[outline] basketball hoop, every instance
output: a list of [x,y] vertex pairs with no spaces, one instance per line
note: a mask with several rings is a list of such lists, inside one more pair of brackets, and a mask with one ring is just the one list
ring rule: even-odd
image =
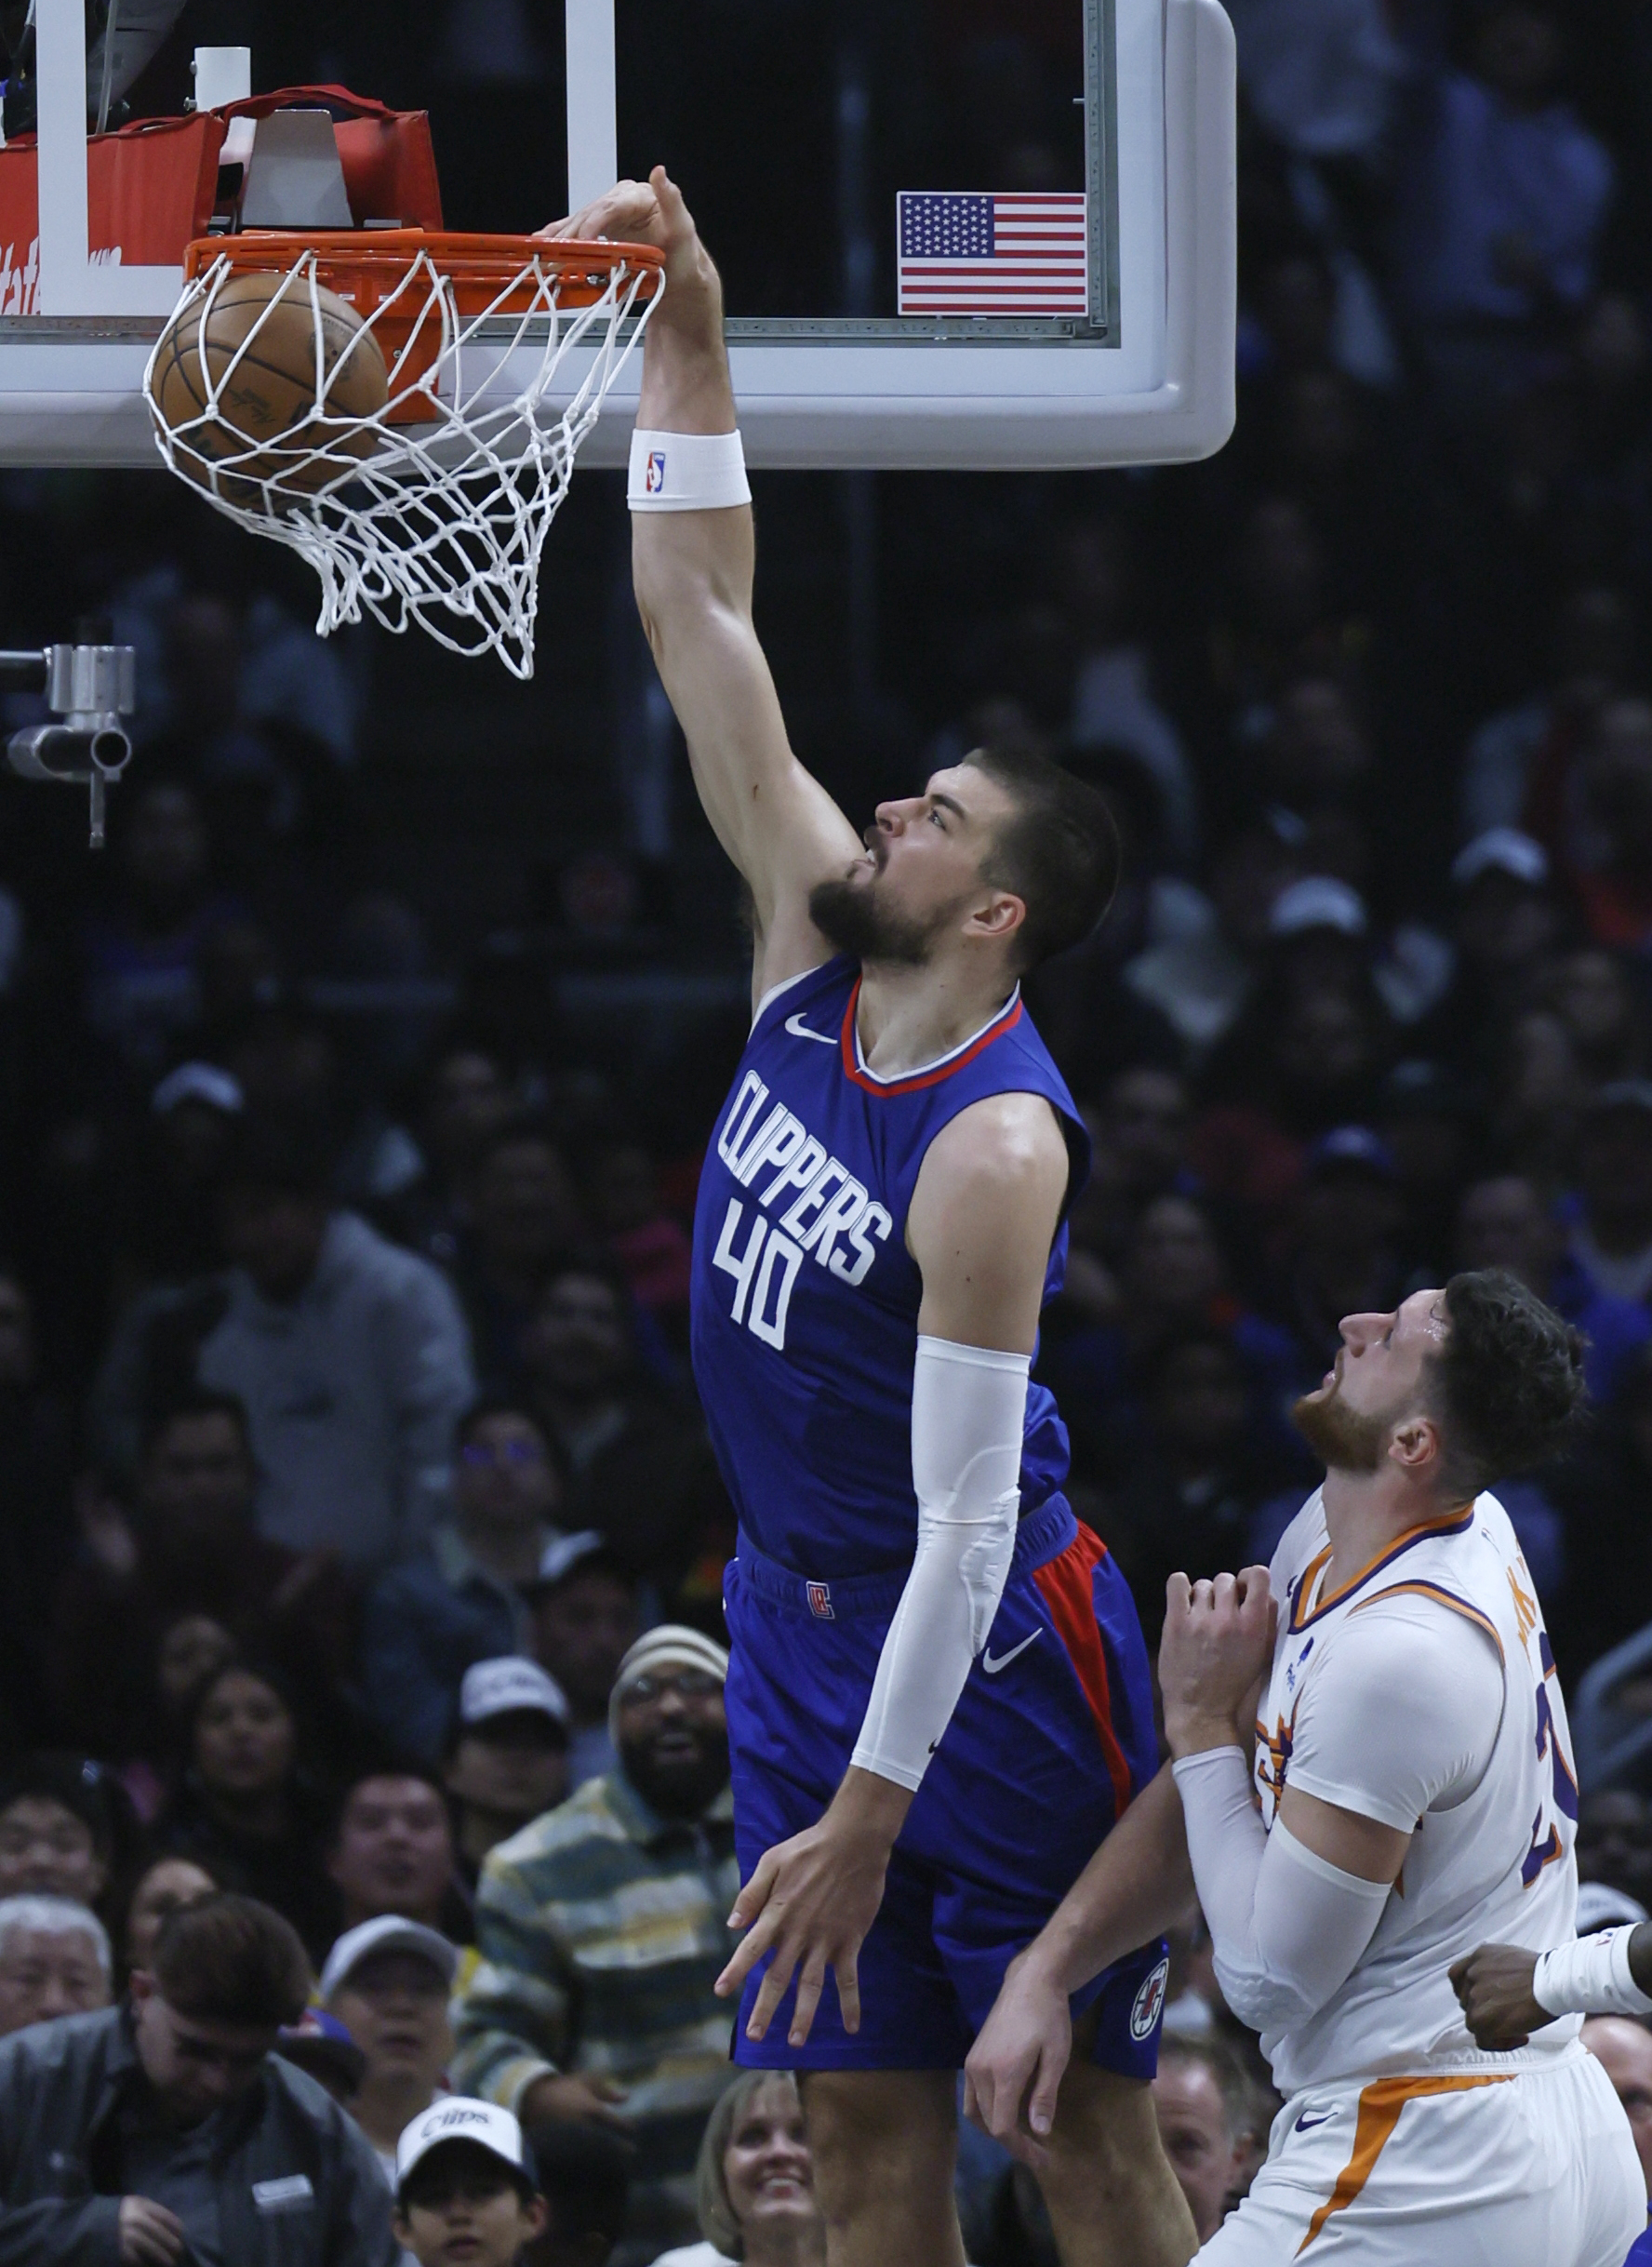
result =
[[[323,585],[319,633],[368,615],[398,633],[414,621],[446,648],[468,656],[493,650],[519,679],[532,675],[539,556],[583,441],[663,288],[662,256],[651,247],[628,244],[409,231],[266,232],[196,240],[185,254],[185,292],[144,370],[143,393],[165,462],[241,526],[289,546],[313,567]],[[255,437],[237,412],[237,380],[272,369],[302,393],[301,406],[275,434]],[[340,406],[369,374],[380,404],[362,415]],[[233,347],[211,340],[215,313],[234,303]],[[271,287],[246,322],[246,295],[225,290],[251,276]],[[583,349],[558,403],[548,398],[559,373]],[[295,319],[305,349],[300,374],[290,368]],[[360,324],[340,349],[340,314]]]

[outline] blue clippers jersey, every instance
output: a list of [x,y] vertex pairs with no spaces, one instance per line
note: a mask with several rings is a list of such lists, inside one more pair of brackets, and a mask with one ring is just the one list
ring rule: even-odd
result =
[[[965,1107],[1001,1091],[1041,1093],[1057,1108],[1074,1164],[1070,1197],[1088,1168],[1088,1140],[1069,1091],[1016,995],[986,1029],[951,1057],[914,1075],[881,1082],[861,1068],[854,1026],[860,971],[841,956],[786,986],[763,1007],[699,1179],[695,1228],[691,1309],[694,1369],[718,1461],[745,1533],[761,1553],[806,1577],[838,1578],[908,1565],[915,1548],[917,1512],[911,1465],[911,1406],[922,1278],[904,1244],[908,1208],[928,1143]],[[1029,1390],[1020,1482],[1023,1518],[1060,1488],[1069,1465],[1069,1441],[1048,1390],[1035,1384]],[[1064,1220],[1049,1258],[1046,1299],[1061,1287],[1067,1245]]]

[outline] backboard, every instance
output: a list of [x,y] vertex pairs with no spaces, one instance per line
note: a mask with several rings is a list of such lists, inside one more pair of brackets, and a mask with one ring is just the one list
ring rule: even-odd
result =
[[[1232,425],[1235,275],[1233,46],[1219,0],[569,0],[549,23],[529,0],[363,0],[345,10],[275,11],[255,0],[216,0],[211,37],[249,46],[252,89],[330,79],[431,117],[447,224],[471,229],[529,227],[661,158],[682,185],[726,279],[734,373],[749,460],[759,467],[1075,467],[1200,458],[1221,446]],[[87,218],[83,0],[38,0],[41,216],[38,245],[0,244],[0,464],[142,464],[157,461],[138,389],[145,358],[180,287],[175,269],[132,264]],[[137,114],[184,107],[192,9],[132,91]],[[582,463],[623,462],[640,373],[633,364],[585,445]]]

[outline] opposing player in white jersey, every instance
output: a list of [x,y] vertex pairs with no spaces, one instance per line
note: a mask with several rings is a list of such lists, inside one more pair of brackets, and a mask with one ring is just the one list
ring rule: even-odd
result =
[[1487,1484],[1539,1460],[1565,1431],[1582,1394],[1578,1335],[1508,1274],[1488,1271],[1412,1296],[1394,1313],[1347,1317],[1335,1369],[1296,1414],[1328,1471],[1264,1569],[1194,1583],[1174,1577],[1159,1665],[1172,1762],[1138,1801],[1009,1978],[967,2063],[972,2109],[980,2122],[1033,2162],[1067,2050],[1067,1995],[1097,1964],[1168,1924],[1196,1886],[1227,2002],[1261,2037],[1286,2103],[1249,2196],[1197,2256],[1214,2267],[1272,2267],[1300,2255],[1398,2267],[1618,2267],[1645,2220],[1645,2194],[1626,2120],[1601,2070],[1578,2044],[1575,2018],[1489,2052],[1466,2028],[1448,1970],[1488,1938],[1540,1952],[1573,1933],[1575,1798],[1562,1704],[1540,1610],[1512,1529]]

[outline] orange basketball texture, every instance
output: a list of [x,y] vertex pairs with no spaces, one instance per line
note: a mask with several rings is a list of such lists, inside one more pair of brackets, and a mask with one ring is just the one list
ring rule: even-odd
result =
[[[178,468],[205,487],[206,473],[186,452],[219,461],[239,458],[246,447],[260,447],[219,486],[231,500],[257,504],[260,480],[300,494],[313,492],[340,472],[341,457],[366,458],[376,446],[371,431],[349,435],[316,420],[316,325],[310,282],[277,273],[259,273],[230,277],[208,303],[205,295],[176,317],[159,342],[153,393],[159,417],[173,434],[201,417],[238,350],[256,333],[218,397],[215,416],[183,434]],[[387,368],[379,346],[348,301],[318,286],[324,407],[331,417],[367,417],[385,407],[389,393]],[[310,461],[304,453],[326,445],[330,456]]]

